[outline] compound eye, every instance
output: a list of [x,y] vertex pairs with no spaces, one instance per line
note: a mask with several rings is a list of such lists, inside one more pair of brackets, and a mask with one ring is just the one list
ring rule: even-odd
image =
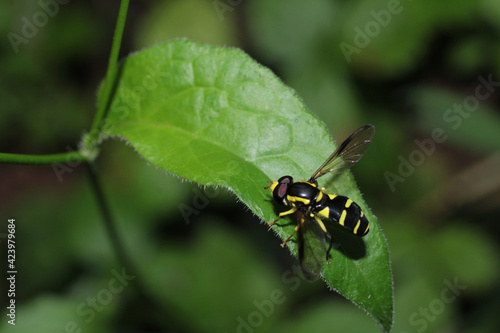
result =
[[286,195],[288,186],[290,184],[293,182],[293,178],[289,176],[283,176],[278,180],[278,184],[275,189],[273,193],[274,199],[279,203],[284,205],[286,203],[284,199]]
[[280,184],[288,184],[293,182],[293,178],[290,176],[284,176],[280,178],[279,177],[278,182]]
[[287,189],[288,185],[289,184],[279,184],[277,190],[277,196],[281,198],[283,198],[286,194]]

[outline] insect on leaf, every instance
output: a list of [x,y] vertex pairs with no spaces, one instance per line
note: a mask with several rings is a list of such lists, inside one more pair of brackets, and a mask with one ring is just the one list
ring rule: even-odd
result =
[[[308,111],[294,91],[282,83],[271,71],[255,62],[239,49],[201,45],[183,39],[157,45],[129,56],[120,64],[120,75],[103,129],[103,138],[112,137],[124,138],[144,159],[168,172],[203,185],[223,186],[231,191],[260,218],[266,222],[274,221],[277,213],[269,191],[264,189],[268,181],[288,173],[297,179],[309,177],[334,150],[335,146],[324,124]],[[321,178],[321,184],[328,184],[328,190],[348,196],[360,205],[370,221],[370,233],[363,238],[364,256],[350,255],[349,246],[356,242],[348,237],[342,240],[342,232],[332,231],[332,236],[344,241],[332,254],[332,264],[323,266],[321,275],[328,285],[362,308],[374,318],[386,332],[392,326],[393,292],[387,245],[376,219],[363,201],[350,173],[346,172],[329,185],[327,176]],[[272,228],[283,240],[293,232],[294,225],[282,227],[278,223]],[[297,242],[288,242],[288,248],[297,256]],[[262,232],[267,232],[267,225],[262,225]]]

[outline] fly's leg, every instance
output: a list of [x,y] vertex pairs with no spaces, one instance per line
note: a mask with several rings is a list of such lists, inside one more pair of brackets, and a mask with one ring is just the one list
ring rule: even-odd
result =
[[330,240],[330,244],[328,249],[326,253],[326,259],[328,264],[330,264],[331,263],[330,258],[330,252],[333,246],[333,241],[331,235],[327,234],[327,238],[328,236]]
[[316,215],[314,215],[314,217],[316,221],[325,234],[325,236],[329,239],[330,243],[328,250],[326,252],[326,259],[328,264],[330,264],[331,263],[329,259],[330,259],[330,252],[333,246],[333,241],[332,237],[328,231],[327,230],[324,224],[320,218]]
[[277,219],[272,222],[268,223],[269,226],[272,226],[274,224],[284,216],[286,216],[294,213],[298,210],[296,209],[298,208],[294,207],[289,210],[281,213],[279,214]]
[[281,244],[281,247],[284,248],[287,242],[293,237],[300,227],[302,225],[298,224],[295,228],[293,233]]

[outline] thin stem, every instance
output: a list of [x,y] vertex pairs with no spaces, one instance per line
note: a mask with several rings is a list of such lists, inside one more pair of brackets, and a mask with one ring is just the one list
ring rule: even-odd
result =
[[176,306],[165,301],[160,302],[156,299],[155,295],[150,293],[143,280],[138,269],[133,264],[133,262],[127,252],[118,232],[107,202],[106,203],[104,192],[95,166],[92,162],[86,163],[89,174],[93,191],[96,196],[98,205],[105,224],[106,231],[120,263],[125,269],[135,277],[131,282],[134,286],[142,299],[143,308],[148,315],[157,324],[163,327],[167,327],[181,333],[194,331],[190,324],[189,326],[190,319],[185,313]]
[[125,248],[118,233],[117,229],[106,201],[99,177],[95,166],[92,162],[86,164],[89,174],[92,188],[97,200],[98,205],[101,212],[106,230],[112,245],[121,264],[136,273],[136,270],[132,266],[132,262],[126,253]]
[[57,154],[39,155],[12,154],[6,153],[0,153],[0,163],[13,164],[36,165],[45,165],[57,163],[62,163],[83,162],[89,160],[88,156],[84,155],[79,151],[72,151],[74,152],[61,153]]
[[[106,77],[103,88],[102,103],[100,103],[92,124],[90,132],[95,136],[90,139],[91,144],[96,142],[100,127],[109,103],[117,74],[117,65],[119,53],[129,4],[129,0],[122,0],[116,24]],[[64,163],[82,161],[88,161],[92,159],[88,156],[81,154],[81,152],[68,152],[66,153],[44,155],[28,155],[16,154],[0,153],[0,163],[38,165],[44,165],[58,163]]]
[[93,121],[91,128],[91,133],[98,133],[99,130],[110,100],[117,73],[117,64],[127,13],[129,4],[129,0],[122,0],[121,2],[114,34],[112,46],[109,59],[106,77],[104,82],[102,100],[98,105],[98,109]]

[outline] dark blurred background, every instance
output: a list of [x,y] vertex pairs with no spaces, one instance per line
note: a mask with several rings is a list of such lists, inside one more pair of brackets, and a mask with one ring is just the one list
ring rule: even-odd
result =
[[[497,332],[500,327],[499,249],[500,171],[500,2],[492,0],[470,1],[390,1],[180,0],[172,1],[131,1],[121,56],[173,38],[184,37],[200,42],[241,48],[296,90],[310,110],[324,121],[337,142],[365,123],[375,124],[377,132],[369,151],[354,171],[358,185],[386,235],[391,255],[395,292],[395,332]],[[141,276],[135,275],[120,264],[108,238],[83,165],[28,166],[0,165],[1,261],[6,264],[7,218],[16,218],[16,326],[10,325],[3,310],[0,332],[375,332],[380,328],[362,310],[328,289],[323,282],[307,283],[298,276],[295,259],[279,246],[280,241],[231,194],[222,189],[204,189],[150,166],[122,141],[106,141],[97,160],[107,198],[123,240]],[[73,151],[94,117],[96,91],[105,73],[119,1],[1,1],[0,7],[0,152],[42,154]],[[2,308],[7,306],[6,278],[1,279]],[[139,279],[151,296],[147,299],[134,285]],[[188,206],[195,212],[187,217],[181,213]]]

